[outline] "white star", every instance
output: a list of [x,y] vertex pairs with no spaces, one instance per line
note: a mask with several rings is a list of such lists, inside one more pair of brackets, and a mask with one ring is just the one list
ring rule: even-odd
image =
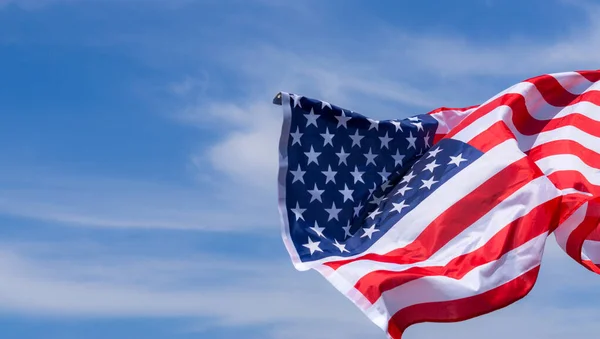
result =
[[344,164],[347,165],[347,157],[351,154],[349,153],[345,153],[345,152],[342,145],[341,150],[341,152],[335,154],[337,155],[339,159],[339,163],[338,165]]
[[333,109],[332,108],[331,104],[325,101],[321,101],[321,105],[322,105],[321,109],[323,110],[325,107],[329,107],[329,109]]
[[462,158],[462,153],[457,156],[450,156],[451,160],[448,164],[448,165],[453,164],[457,165],[455,166],[460,166],[460,162],[467,161],[467,159]]
[[389,130],[385,137],[379,137],[379,138],[381,141],[381,148],[385,148],[384,147],[389,149],[389,142],[394,138],[390,138],[389,135]]
[[362,174],[365,172],[362,172],[358,171],[357,166],[355,166],[355,170],[352,172],[349,173],[354,177],[354,182],[355,184],[360,181],[360,182],[364,183],[364,182],[362,178]]
[[338,239],[335,239],[335,243],[333,245],[337,247],[342,253],[345,252],[350,252],[344,247],[347,245],[343,244],[339,244],[337,240]]
[[[381,186],[382,190],[385,191],[390,187],[393,185],[388,181],[384,179],[385,180],[384,182]],[[380,174],[381,176],[381,173]]]
[[335,117],[338,121],[337,128],[339,128],[341,126],[345,127],[347,130],[347,123],[351,118],[350,116],[346,116],[344,111],[342,109],[342,113],[341,116],[335,116]]
[[376,164],[374,160],[378,155],[377,154],[373,154],[371,149],[368,150],[370,151],[366,154],[363,155],[367,158],[366,166],[367,164],[368,166],[370,162],[371,163],[376,166]]
[[301,145],[301,141],[300,139],[302,136],[304,134],[299,132],[299,127],[297,127],[296,132],[290,133],[293,139],[292,144],[292,146],[296,144],[297,142],[300,146]]
[[[391,173],[392,172],[387,172],[385,168],[380,172],[377,173],[383,178],[381,179],[385,182],[387,181],[389,176]],[[384,189],[385,191],[385,188]]]
[[332,146],[333,146],[332,139],[335,135],[336,134],[330,134],[327,127],[326,131],[327,132],[323,134],[319,134],[324,138],[324,145],[322,146],[326,146],[328,144]]
[[392,159],[393,158],[395,162],[395,166],[399,166],[398,165],[402,166],[403,160],[405,156],[405,155],[399,153],[399,151],[398,149],[395,155],[392,155]]
[[300,100],[303,96],[295,95],[297,94],[293,94],[291,95],[294,101],[294,109],[296,106],[300,106],[300,108],[302,108]]
[[322,153],[320,152],[315,152],[313,148],[313,146],[312,145],[309,152],[304,152],[304,154],[308,157],[308,161],[307,165],[309,165],[313,162],[318,165],[318,156]]
[[425,147],[430,147],[431,145],[429,143],[430,136],[429,135],[429,131],[426,135],[425,137],[424,135],[424,141]]
[[438,147],[434,150],[430,150],[428,155],[427,158],[428,159],[432,157],[436,157],[438,153],[442,151],[443,150],[439,147]]
[[357,207],[354,207],[354,215],[352,216],[358,216],[360,214],[360,210],[364,207],[363,206],[361,201]]
[[374,188],[370,189],[369,190],[370,195],[373,194],[373,193],[376,189],[376,185],[377,184],[373,183],[373,187]]
[[295,214],[296,220],[296,221],[301,220],[299,219],[305,220],[302,214],[307,210],[299,207],[299,203],[297,202],[296,208],[290,210]]
[[371,239],[373,233],[380,231],[376,229],[375,230],[375,225],[374,223],[371,227],[367,228],[363,228],[364,234],[360,237],[362,238],[366,236],[370,238],[368,239]]
[[430,163],[425,166],[423,171],[428,170],[429,170],[432,174],[435,168],[440,166],[441,165],[437,164],[435,160],[434,161]]
[[393,208],[390,212],[397,211],[399,214],[403,208],[409,207],[409,205],[405,204],[405,201],[403,201],[399,203],[392,203],[394,207]]
[[326,176],[326,180],[325,184],[326,184],[330,181],[332,181],[335,185],[335,176],[337,173],[337,171],[332,171],[331,169],[331,165],[328,165],[328,170],[326,171],[322,171],[322,173]]
[[383,212],[379,210],[379,207],[377,207],[373,212],[368,215],[368,218],[375,219],[376,216],[382,213]]
[[322,203],[322,199],[321,196],[324,191],[325,190],[319,190],[315,182],[313,190],[306,190],[311,194],[311,198],[310,202],[312,202],[315,200],[316,200]]
[[417,121],[418,123],[419,119],[418,117],[409,117],[408,120],[413,121]]
[[411,147],[416,149],[416,145],[415,143],[417,139],[418,138],[413,137],[412,135],[412,131],[409,132],[410,136],[407,138],[406,139],[409,143],[408,149],[412,148]]
[[291,175],[292,173],[294,177],[292,183],[294,183],[297,181],[299,181],[303,183],[303,184],[305,183],[303,177],[303,176],[306,172],[307,171],[302,171],[300,165],[298,165],[298,169],[295,171],[290,171]]
[[320,237],[326,238],[325,237],[323,233],[322,233],[325,228],[323,227],[319,227],[317,223],[316,221],[314,227],[308,227],[313,231]]
[[424,188],[431,189],[431,187],[433,184],[439,182],[432,179],[434,179],[433,177],[427,180],[420,180],[424,183],[423,184],[420,188]]
[[373,196],[373,200],[370,203],[378,205],[384,200],[384,195],[383,195],[380,197]]
[[406,192],[408,190],[413,189],[411,188],[407,185],[399,189],[397,193],[396,194],[396,195],[399,194],[403,196]]
[[379,121],[373,119],[367,118],[367,119],[370,123],[370,125],[369,130],[373,129],[373,128],[377,130],[378,130],[379,125]]
[[311,256],[315,251],[322,252],[323,252],[322,249],[321,250],[319,246],[320,242],[318,241],[314,242],[309,238],[308,237],[308,242],[307,244],[303,244],[303,246],[309,249]]
[[418,122],[414,123],[411,123],[417,127],[417,131],[422,130],[424,130],[422,124],[422,122]]
[[347,184],[344,184],[344,190],[339,190],[339,191],[343,196],[343,202],[345,202],[348,200],[354,201],[353,198],[352,193],[353,195],[353,190],[348,189]]
[[396,127],[396,131],[401,130],[399,131],[403,132],[401,125],[401,122],[395,120],[390,122]]
[[358,131],[357,129],[355,133],[356,134],[348,136],[352,139],[352,143],[353,142],[351,147],[358,146],[360,149],[360,142],[363,137],[364,139],[364,136],[360,136],[358,133]]
[[406,183],[404,182],[408,183],[415,177],[417,176],[413,174],[413,171],[411,171],[411,172],[404,176],[402,181],[399,183]]
[[338,216],[339,212],[343,209],[340,209],[336,208],[335,203],[334,201],[332,204],[332,207],[328,209],[325,209],[329,215],[328,221],[334,219],[339,221]]
[[344,238],[347,239],[345,238],[350,237],[353,235],[350,232],[351,224],[350,226],[350,222],[349,220],[347,226],[342,227],[342,229],[343,229],[345,233],[344,234]]
[[306,116],[307,122],[306,127],[307,127],[312,124],[313,125],[317,127],[318,127],[317,123],[317,119],[318,119],[320,115],[315,115],[313,110],[311,107],[311,110],[309,114],[304,114],[305,118]]
[[315,127],[319,127],[317,124],[317,119],[318,119],[320,115],[316,115],[312,108],[311,108],[309,114],[304,114],[304,116],[306,119],[306,127],[310,126],[311,125],[315,125]]

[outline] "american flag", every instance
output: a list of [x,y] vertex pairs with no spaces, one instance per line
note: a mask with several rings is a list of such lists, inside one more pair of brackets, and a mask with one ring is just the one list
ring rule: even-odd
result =
[[536,281],[546,239],[552,232],[566,253],[589,270],[600,273],[600,208],[596,199],[600,192],[600,71],[578,71],[543,75],[520,82],[478,106],[455,109],[443,107],[428,113],[403,119],[379,121],[329,103],[294,94],[280,93],[284,116],[280,141],[279,201],[283,240],[297,270],[316,269],[392,338],[399,339],[409,325],[424,322],[450,322],[464,320],[502,308],[527,295]]

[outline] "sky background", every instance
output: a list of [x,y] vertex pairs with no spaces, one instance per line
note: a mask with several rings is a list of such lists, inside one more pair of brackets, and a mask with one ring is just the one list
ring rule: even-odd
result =
[[[600,9],[591,2],[542,0],[383,1],[171,0],[0,0],[0,337],[57,339],[204,338],[280,339],[385,338],[384,334],[316,272],[295,272],[280,237],[276,195],[277,148],[281,118],[280,108],[271,104],[272,97],[281,90],[321,99],[375,118],[392,119],[421,114],[439,106],[467,106],[480,103],[514,83],[542,73],[600,68],[600,21]],[[600,279],[569,259],[550,238],[538,282],[529,296],[508,308],[462,323],[416,325],[407,331],[406,338],[476,339],[595,337],[600,319]]]

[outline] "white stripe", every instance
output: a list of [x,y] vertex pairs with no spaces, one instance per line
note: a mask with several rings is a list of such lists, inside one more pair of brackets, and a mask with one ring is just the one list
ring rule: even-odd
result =
[[[509,89],[505,94],[509,93],[522,94],[525,99],[525,103],[529,114],[539,120],[548,120],[554,118],[563,117],[575,113],[579,113],[588,117],[593,120],[600,121],[600,106],[587,102],[580,102],[563,107],[556,107],[551,105],[546,102],[541,94],[533,84],[529,83],[522,83],[515,86],[515,89]],[[514,133],[520,137],[525,137],[517,131],[512,122],[512,109],[506,105],[502,105],[495,108],[491,111],[478,119],[462,130],[457,133],[453,138],[462,141],[467,142],[480,134],[489,128],[495,123],[501,120],[505,122]],[[592,83],[586,82],[587,90],[600,90],[600,82]]]
[[304,265],[299,257],[289,231],[289,226],[286,202],[286,179],[288,168],[288,159],[287,148],[291,124],[291,118],[290,97],[288,93],[282,92],[282,100],[283,120],[279,143],[279,160],[278,183],[278,205],[281,221],[281,233],[284,244],[296,269],[301,270],[310,269]]
[[454,135],[452,138],[453,139],[459,140],[467,143],[471,140],[487,130],[494,124],[499,121],[504,120],[508,126],[508,121],[512,114],[512,109],[508,106],[502,105],[493,109],[493,110],[479,118]]
[[[512,121],[512,109],[508,106],[500,106],[488,114],[477,120],[477,124],[472,124],[463,130],[456,134],[453,138],[464,142],[468,142],[491,127],[496,122],[503,120],[507,127],[515,136],[521,150],[525,152],[543,144],[550,142],[562,140],[571,140],[576,142],[586,148],[600,154],[600,143],[598,143],[598,137],[585,132],[573,126],[569,125],[532,135],[523,135],[517,130]],[[595,112],[588,112],[585,114],[593,113],[597,115],[596,119],[600,120],[600,109]],[[505,113],[510,115],[504,119],[498,118]]]
[[[585,92],[593,83],[578,73],[574,72],[565,72],[561,73],[547,74],[554,77],[561,85],[565,89],[571,93],[577,95]],[[532,83],[528,81],[523,81],[508,88],[492,97],[483,104],[484,105],[495,100],[496,99],[507,94],[525,94],[530,95],[534,102],[540,102],[540,100],[544,100],[542,95]]]
[[559,246],[566,252],[567,250],[566,245],[569,237],[572,232],[582,223],[586,216],[588,203],[586,202],[574,212],[562,223],[558,226],[554,232],[555,238]]
[[407,307],[423,303],[449,301],[478,295],[496,288],[509,282],[538,266],[540,262],[547,234],[542,234],[519,247],[509,252],[498,260],[478,267],[472,270],[460,279],[456,279],[443,276],[428,276],[415,280],[383,293],[381,298],[368,309],[364,311],[378,326],[387,332],[387,324],[390,316]]
[[547,175],[561,171],[576,171],[580,173],[593,185],[600,185],[600,170],[590,166],[585,163],[578,157],[572,154],[560,154],[546,157],[536,161],[536,165]]
[[600,154],[600,145],[598,141],[599,138],[570,125],[547,131],[534,135],[530,136],[520,135],[512,124],[511,120],[509,126],[519,141],[520,150],[527,151],[538,146],[549,142],[563,140],[571,140],[576,142],[588,149]]
[[584,196],[593,197],[594,195],[590,193],[586,192],[580,191],[574,188],[566,188],[561,190],[562,195],[565,196],[573,194],[584,195]]
[[[538,206],[556,197],[561,194],[546,177],[540,177],[530,182],[502,201],[482,217],[441,248],[426,260],[412,264],[399,264],[379,262],[370,260],[360,260],[349,263],[337,269],[335,273],[327,277],[334,280],[342,279],[346,280],[346,288],[353,286],[366,274],[379,270],[384,270],[400,272],[414,267],[445,266],[456,257],[475,251],[483,246],[497,233],[512,222],[526,215]],[[341,291],[345,294],[349,291]]]
[[568,91],[574,94],[579,94],[583,92],[586,88],[590,86],[591,82],[582,75],[576,72],[563,72],[559,73],[554,73],[548,74],[554,77],[564,88],[570,90]]
[[435,134],[446,134],[453,128],[457,125],[466,117],[474,111],[478,107],[476,107],[466,110],[446,110],[429,115],[438,121],[438,127]]
[[[596,121],[600,121],[600,106],[590,101],[581,101],[572,105],[566,106],[558,111],[552,106],[548,105],[529,112],[531,116],[539,120],[547,120],[566,117],[567,116],[578,113]],[[600,82],[593,84],[594,90],[600,90]]]
[[[538,90],[531,82],[521,82],[510,87],[500,92],[489,99],[479,106],[479,108],[497,99],[502,96],[509,94],[522,94],[526,99],[526,107],[531,112],[537,110],[540,102],[547,104]],[[548,74],[555,78],[561,85],[564,88],[573,94],[578,95],[583,93],[591,87],[594,84],[578,73],[574,72],[564,72],[560,73]],[[478,125],[481,118],[476,120]],[[498,121],[496,119],[492,124]]]

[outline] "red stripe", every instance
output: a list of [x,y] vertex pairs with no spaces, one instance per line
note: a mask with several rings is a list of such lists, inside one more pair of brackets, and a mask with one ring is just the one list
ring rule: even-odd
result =
[[[578,113],[574,113],[564,117],[547,120],[538,120],[531,116],[525,104],[525,98],[519,94],[514,94],[508,104],[512,108],[511,120],[517,131],[524,135],[533,135],[552,130],[566,126],[573,126],[591,135],[600,137],[600,122]],[[501,119],[473,139],[467,142],[485,152],[496,145],[510,138],[515,138],[514,134]],[[579,100],[592,102],[600,104],[600,91],[590,91],[580,96]],[[453,135],[454,130],[447,134],[449,136]]]
[[[546,120],[538,120],[531,115],[525,105],[525,98],[522,100],[515,100],[511,102],[512,114],[512,121],[516,129],[523,135],[533,135],[570,125],[574,126],[592,135],[600,136],[600,122],[599,122],[579,113],[573,113],[563,117],[555,118],[548,116]],[[600,104],[600,91],[590,91],[574,98],[569,104],[573,105],[579,102],[590,102],[596,104]]]
[[500,144],[510,139],[515,139],[515,136],[512,132],[504,122],[505,121],[498,121],[491,126],[482,133],[481,133],[469,141],[468,140],[468,144],[476,148],[485,153]]
[[600,168],[600,154],[585,147],[577,142],[570,140],[556,140],[554,141],[548,142],[535,147],[525,153],[534,161],[534,162],[547,157],[555,155],[568,154],[576,155],[578,157],[585,163],[590,166],[596,168]]
[[584,260],[580,262],[582,265],[591,271],[595,273],[600,274],[600,267],[590,260]]
[[492,237],[486,244],[475,251],[458,256],[444,266],[413,267],[400,272],[384,270],[374,271],[362,277],[355,286],[371,303],[375,303],[383,293],[413,280],[426,276],[445,276],[456,279],[460,279],[474,268],[499,259],[502,256],[552,228],[558,224],[558,208],[560,204],[561,198],[557,197],[538,206],[527,214],[510,223]]
[[557,107],[562,107],[567,106],[577,99],[578,94],[574,94],[565,89],[562,85],[554,76],[546,74],[534,77],[525,81],[532,83],[538,90],[546,102],[551,105]]
[[[477,109],[467,117],[459,124],[448,133],[448,137],[452,137],[469,125],[498,107],[505,105],[511,108],[513,122],[520,132],[527,135],[537,134],[550,122],[554,120],[538,120],[532,117],[527,108],[526,103],[527,97],[519,93],[508,93],[493,100]],[[529,81],[537,88],[547,104],[557,107],[563,107],[584,101],[596,102],[600,101],[600,97],[598,91],[590,91],[579,95],[571,93],[566,89],[552,76],[547,75],[534,78]],[[561,121],[569,116],[562,118],[557,118]],[[562,122],[553,122],[559,124]]]
[[573,170],[567,171],[559,171],[552,173],[547,176],[550,180],[557,188],[561,190],[568,189],[574,189],[583,192],[590,193],[597,196],[600,192],[600,186],[594,185],[590,183],[584,175],[577,171]]
[[346,260],[324,263],[333,269],[337,269],[345,264],[359,260],[372,260],[391,263],[406,264],[414,263],[427,259],[449,241],[483,216],[499,203],[532,180],[543,175],[539,168],[526,158],[522,158],[506,167],[447,209],[430,224],[424,230],[415,240],[403,248],[396,249],[386,254],[378,254],[370,253],[357,258]]
[[586,238],[586,240],[600,241],[600,227],[597,227],[600,225],[596,225],[596,226],[590,233]]
[[559,221],[555,227],[549,230],[554,233],[555,228],[559,226],[564,222],[586,202],[589,200],[589,196],[581,194],[575,193],[577,194],[570,194],[562,196],[561,206],[559,208]]
[[437,144],[438,142],[446,136],[446,134],[435,134],[433,141],[433,145]]
[[582,262],[581,253],[583,244],[587,237],[593,230],[598,224],[598,217],[585,215],[586,216],[579,226],[572,231],[569,236],[566,245],[566,251],[568,255],[578,262]]
[[[525,98],[522,94],[512,93],[507,93],[481,106],[467,117],[448,134],[449,138],[453,136],[475,121],[501,105],[505,105],[509,106],[515,110],[513,106],[517,105],[524,106]],[[556,106],[565,106],[574,100],[574,94],[567,91],[553,76],[545,75],[527,80],[531,83],[538,89],[541,89],[546,92],[551,92],[553,96],[547,102]],[[545,98],[549,95],[542,93],[540,93]]]
[[591,70],[587,71],[577,71],[577,73],[578,73],[584,77],[589,81],[591,82],[595,82],[600,81],[600,70]]
[[470,319],[505,307],[517,301],[527,295],[533,287],[536,281],[539,270],[539,265],[511,281],[484,293],[469,297],[450,301],[436,302],[418,304],[404,308],[393,315],[388,322],[388,332],[391,338],[396,339],[401,339],[404,331],[411,325],[424,322],[455,322]]
[[566,251],[568,255],[578,262],[582,263],[582,248],[585,240],[594,240],[598,233],[598,225],[600,221],[600,203],[593,200],[589,200],[588,203],[585,219],[569,234],[566,245]]

